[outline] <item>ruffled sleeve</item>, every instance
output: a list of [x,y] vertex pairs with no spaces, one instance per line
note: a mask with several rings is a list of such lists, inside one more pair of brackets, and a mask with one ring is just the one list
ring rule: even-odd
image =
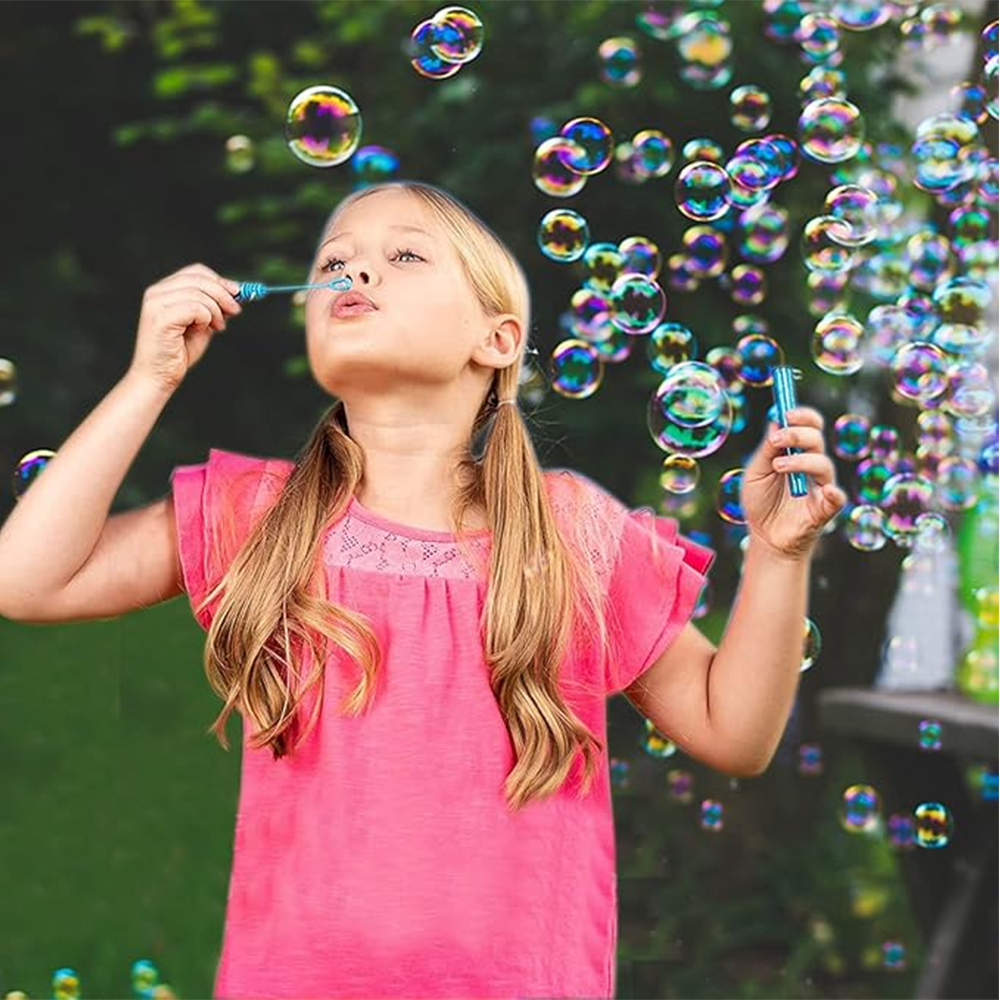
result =
[[680,535],[677,519],[655,515],[649,508],[622,511],[617,550],[608,593],[609,620],[613,654],[607,664],[605,675],[607,695],[615,694],[627,688],[659,658],[691,619],[715,556],[715,551]]
[[658,516],[649,508],[630,509],[588,477],[572,470],[553,470],[549,477],[550,492],[557,515],[572,530],[572,534],[603,582],[609,651],[604,663],[603,683],[606,697],[623,691],[657,660],[690,620],[715,557],[715,551],[680,534],[677,519]]
[[261,458],[219,449],[210,449],[208,460],[199,464],[174,467],[170,477],[175,509],[175,524],[184,586],[197,621],[207,632],[220,600],[218,596],[201,612],[195,610],[204,598],[219,581],[248,537],[256,520],[276,497],[276,485],[290,471],[292,464],[282,460]]

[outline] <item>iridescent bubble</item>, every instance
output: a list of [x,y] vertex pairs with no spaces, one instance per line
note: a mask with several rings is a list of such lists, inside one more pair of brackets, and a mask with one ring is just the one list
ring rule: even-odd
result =
[[716,497],[716,507],[719,517],[728,523],[739,525],[746,524],[741,504],[740,495],[744,472],[742,468],[728,470],[720,477]]
[[843,98],[831,97],[812,101],[803,109],[798,122],[798,136],[803,155],[822,163],[839,163],[853,158],[861,147],[864,135],[864,123],[860,111],[855,105]]
[[696,489],[700,476],[700,468],[696,460],[686,455],[673,454],[664,459],[660,476],[660,484],[663,489],[671,493],[680,495],[689,493]]
[[799,85],[799,94],[804,105],[812,101],[827,98],[844,98],[846,94],[846,77],[844,73],[837,69],[825,66],[816,66],[801,79]]
[[688,259],[686,254],[676,253],[669,256],[667,263],[667,283],[669,288],[676,291],[689,292],[696,290],[700,284],[698,278],[691,273],[688,268]]
[[674,157],[672,140],[664,133],[657,129],[643,129],[632,138],[633,162],[636,171],[642,178],[661,177],[669,173],[673,165]]
[[870,504],[858,504],[852,508],[844,527],[845,536],[850,545],[860,551],[878,551],[886,545],[887,538],[883,531],[884,515],[880,507]]
[[835,454],[839,457],[848,461],[857,461],[865,457],[869,451],[869,435],[871,427],[870,421],[865,415],[854,413],[844,413],[834,421],[832,447]]
[[881,811],[881,800],[875,788],[866,784],[856,784],[848,787],[843,794],[840,818],[842,827],[849,833],[872,833],[878,829]]
[[915,833],[915,842],[918,847],[929,849],[943,848],[949,843],[954,829],[954,820],[948,807],[939,802],[924,802],[917,805],[914,809]]
[[588,287],[583,287],[574,291],[570,298],[571,331],[582,338],[594,341],[606,339],[613,329],[610,319],[610,304],[606,296]]
[[804,635],[802,659],[800,665],[800,673],[810,669],[818,658],[821,648],[821,634],[817,625],[807,616],[804,623]]
[[917,532],[916,519],[922,514],[930,510],[934,499],[934,489],[931,483],[919,477],[903,473],[891,476],[884,484],[881,504],[885,517],[883,528],[886,535],[902,547],[910,547]]
[[631,354],[635,339],[609,322],[608,327],[609,333],[607,337],[593,344],[602,360],[609,363],[619,363],[627,359]]
[[830,313],[822,317],[815,326],[811,343],[811,352],[814,362],[821,370],[833,375],[842,376],[852,375],[863,367],[864,361],[860,346],[864,328],[858,320],[849,314]]
[[625,333],[632,335],[639,335],[651,332],[660,322],[666,310],[666,295],[656,280],[646,275],[625,273],[615,281],[609,296],[611,322]]
[[18,387],[17,380],[18,376],[16,364],[6,358],[0,357],[0,407],[10,406],[16,401],[18,394]]
[[730,93],[729,101],[730,111],[730,120],[735,127],[745,132],[753,132],[761,130],[769,124],[771,116],[771,99],[767,91],[758,86],[750,84],[737,87]]
[[949,93],[950,104],[957,116],[970,119],[978,125],[985,123],[988,118],[988,112],[986,107],[987,97],[985,88],[976,83],[969,81],[962,81],[952,87]]
[[770,39],[780,44],[788,44],[794,41],[796,32],[801,19],[806,9],[805,5],[799,0],[766,0],[763,6],[765,16],[764,33]]
[[761,334],[748,334],[740,339],[735,347],[741,358],[742,364],[738,374],[740,381],[747,385],[758,387],[770,386],[773,380],[772,371],[775,366],[785,365],[784,352],[780,345],[772,337]]
[[15,500],[19,500],[29,488],[51,459],[55,456],[56,452],[49,449],[36,449],[25,454],[17,463],[12,481],[12,490]]
[[975,506],[978,499],[979,476],[977,464],[971,459],[960,456],[950,455],[941,459],[938,467],[936,487],[936,495],[941,506],[948,510],[957,511],[968,510]]
[[233,135],[227,139],[225,145],[227,169],[234,173],[245,173],[251,170],[255,163],[255,148],[252,140],[245,135]]
[[710,348],[705,357],[705,363],[713,367],[722,379],[725,387],[730,393],[743,391],[743,384],[738,377],[743,362],[742,357],[734,348],[721,346]]
[[798,772],[803,775],[813,776],[823,773],[823,755],[821,745],[805,743],[800,745],[799,750]]
[[830,215],[823,215],[808,220],[804,226],[801,241],[801,250],[803,259],[809,271],[828,273],[837,273],[849,270],[855,264],[855,256],[851,247],[843,241],[851,239],[851,231],[844,220]]
[[954,434],[952,422],[948,415],[938,410],[926,410],[917,415],[917,439],[919,447],[931,453],[942,457],[950,453],[954,448]]
[[693,778],[690,772],[680,769],[670,769],[667,774],[668,791],[672,799],[684,804],[690,803],[693,798]]
[[694,335],[689,328],[681,324],[669,322],[662,323],[651,333],[647,343],[647,356],[651,366],[654,370],[664,375],[668,374],[674,365],[693,359],[697,352]]
[[949,365],[947,369],[948,385],[948,394],[942,405],[950,415],[960,418],[973,418],[987,414],[996,408],[996,395],[989,370],[979,362],[958,361]]
[[411,34],[407,48],[413,69],[420,75],[426,78],[438,80],[452,77],[462,69],[462,63],[443,58],[436,49],[441,35],[442,28],[431,19],[426,19],[417,24]]
[[992,58],[998,55],[998,21],[994,20],[984,27],[980,34],[982,45],[982,53],[984,62],[988,62]]
[[532,176],[536,187],[546,195],[563,198],[570,197],[580,192],[586,184],[588,176],[572,170],[566,164],[566,160],[572,158],[583,158],[584,152],[578,144],[562,136],[557,136],[543,141],[535,151]]
[[766,296],[766,275],[762,268],[748,264],[739,264],[734,267],[727,278],[731,297],[734,302],[743,305],[756,305],[762,302]]
[[669,373],[651,397],[647,414],[647,423],[652,439],[664,452],[683,454],[693,458],[699,458],[715,452],[726,442],[732,426],[732,405],[721,376],[710,364],[692,361],[679,364]]
[[689,226],[682,235],[682,245],[688,272],[698,279],[717,277],[722,273],[728,260],[728,248],[723,234],[713,227],[705,225]]
[[875,192],[856,184],[842,184],[830,190],[825,199],[826,214],[842,221],[845,226],[836,228],[831,233],[831,238],[849,247],[857,247],[871,242],[877,236],[877,208],[879,199]]
[[983,73],[983,83],[986,94],[986,109],[989,115],[996,121],[1000,115],[1000,100],[998,100],[998,77],[1000,77],[1000,57],[994,55],[985,65]]
[[598,47],[599,70],[601,79],[612,86],[627,88],[635,87],[641,78],[641,54],[638,46],[634,40],[625,36],[606,38]]
[[569,262],[579,259],[585,251],[589,241],[589,225],[584,216],[572,210],[566,209],[552,209],[541,220],[538,232],[538,244],[543,254],[551,260],[559,262]]
[[807,284],[810,294],[807,301],[807,307],[810,314],[815,317],[820,317],[829,312],[848,312],[850,300],[850,292],[848,287],[849,271],[810,271],[807,277]]
[[733,185],[748,188],[753,192],[772,190],[782,179],[786,165],[786,157],[775,144],[763,139],[747,139],[740,143],[725,166]]
[[906,849],[915,846],[915,829],[912,816],[904,813],[895,813],[890,815],[887,822],[888,834],[891,845],[897,848]]
[[636,26],[647,35],[661,41],[669,40],[672,36],[671,29],[675,19],[675,15],[651,8],[638,13],[635,18]]
[[630,236],[619,242],[618,249],[623,256],[622,271],[637,274],[643,274],[653,278],[658,278],[661,266],[661,254],[659,248],[655,242],[646,236]]
[[615,244],[603,242],[590,244],[582,257],[584,276],[584,286],[601,293],[609,293],[622,271],[624,256]]
[[933,344],[922,342],[904,344],[896,353],[892,362],[892,369],[896,391],[905,398],[921,404],[925,404],[941,395],[948,388],[947,359],[943,351]]
[[885,23],[892,15],[892,6],[882,0],[835,0],[831,8],[831,14],[841,28],[854,31],[864,31],[871,30]]
[[297,94],[290,103],[286,114],[285,135],[289,149],[301,161],[311,166],[330,167],[338,165],[349,159],[358,147],[362,132],[362,119],[357,105],[349,94],[338,88],[324,85],[306,88]]
[[[680,18],[676,24],[677,36],[677,51],[682,61],[691,67],[705,71],[717,71],[725,68],[733,47],[728,23],[692,10]],[[705,77],[710,76],[710,72],[706,72]]]
[[899,431],[891,425],[875,424],[871,429],[869,436],[870,455],[877,460],[892,464],[897,462],[900,454],[899,445]]
[[674,755],[677,750],[677,745],[659,731],[651,720],[644,718],[644,736],[642,742],[643,750],[652,757],[660,759],[666,759]]
[[440,9],[431,19],[438,30],[431,46],[433,51],[439,58],[452,63],[466,64],[481,53],[484,30],[483,23],[475,12],[459,6],[451,6]]
[[888,940],[882,943],[882,966],[887,969],[895,971],[905,969],[906,965],[906,947],[904,943],[896,940]]
[[883,460],[872,458],[867,458],[860,461],[856,467],[856,492],[861,501],[869,503],[877,503],[881,501],[884,485],[893,473],[893,469]]
[[932,297],[940,315],[941,325],[961,325],[976,328],[982,324],[991,301],[991,293],[987,283],[962,276],[948,280],[934,289]]
[[788,245],[788,211],[782,207],[763,203],[747,209],[739,216],[739,225],[742,235],[739,247],[741,255],[746,259],[755,263],[768,263],[781,259]]
[[387,181],[395,177],[398,173],[400,164],[398,156],[389,148],[379,145],[366,145],[358,149],[351,160],[351,167],[356,179],[356,187],[362,187]]
[[712,221],[720,218],[729,211],[728,195],[730,190],[730,179],[725,169],[720,165],[707,161],[695,161],[682,168],[678,175],[675,187],[675,198],[678,209],[687,218],[697,221]]
[[551,356],[550,373],[552,388],[562,396],[574,399],[581,399],[591,396],[598,388],[602,380],[604,366],[599,353],[593,345],[583,340],[571,338],[563,341],[554,348]]
[[946,237],[932,230],[925,229],[913,234],[906,243],[906,255],[909,263],[910,281],[913,287],[920,290],[931,291],[952,272],[952,258],[950,242]]
[[925,719],[918,722],[918,745],[921,750],[928,751],[939,751],[942,747],[942,725],[940,721],[935,719]]
[[782,164],[781,180],[786,181],[795,177],[798,173],[800,157],[798,143],[789,136],[783,133],[770,133],[763,136],[763,140],[777,150]]
[[723,804],[717,800],[705,799],[700,803],[699,818],[699,824],[701,829],[712,832],[718,832],[723,828],[724,822],[723,818],[724,814]]
[[796,32],[796,39],[804,52],[815,62],[824,62],[837,52],[840,44],[840,37],[837,22],[825,14],[817,12],[810,12],[803,17]]
[[968,244],[981,242],[989,238],[992,215],[987,209],[963,204],[950,213],[948,221],[952,236],[951,242],[957,248]]
[[979,143],[979,131],[974,121],[947,113],[929,116],[918,124],[915,133],[915,140],[911,148],[911,156],[915,165],[913,183],[922,190],[937,193],[948,190],[973,179],[976,171],[976,159],[973,151]]
[[725,154],[722,146],[714,140],[706,137],[695,137],[683,145],[681,152],[681,157],[687,164],[697,161],[704,161],[716,163],[721,163]]
[[954,37],[963,17],[961,10],[951,4],[939,3],[932,3],[922,8],[920,12],[920,18],[927,28],[927,40],[929,45],[938,45]]
[[570,120],[560,128],[560,133],[571,145],[558,147],[558,154],[563,163],[574,173],[590,176],[604,170],[611,162],[613,150],[613,138],[611,130],[603,121],[590,117],[579,117]]

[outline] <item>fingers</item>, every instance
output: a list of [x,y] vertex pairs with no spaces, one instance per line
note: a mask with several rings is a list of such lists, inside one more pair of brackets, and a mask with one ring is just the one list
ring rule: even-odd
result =
[[799,454],[775,457],[772,461],[772,467],[779,473],[786,473],[800,471],[810,475],[818,485],[835,484],[835,471],[833,463],[827,455],[807,452]]
[[824,440],[821,431],[812,427],[799,426],[795,427],[790,427],[773,431],[769,436],[769,442],[779,448],[796,447],[806,451],[813,451],[822,452],[824,448]]

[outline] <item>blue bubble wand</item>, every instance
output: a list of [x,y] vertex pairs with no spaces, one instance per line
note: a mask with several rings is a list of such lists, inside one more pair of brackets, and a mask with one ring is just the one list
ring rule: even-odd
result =
[[[772,370],[772,387],[777,424],[784,429],[788,426],[787,413],[797,406],[794,382],[802,378],[803,374],[800,369],[789,366],[774,366]],[[790,492],[793,497],[803,497],[808,495],[808,479],[802,471],[792,471],[788,473]],[[785,449],[785,455],[801,454],[801,449],[794,446]]]
[[242,282],[234,296],[237,302],[249,302],[258,301],[269,294],[277,292],[293,292],[301,290],[324,288],[329,288],[339,291],[349,290],[352,286],[352,279],[348,277],[341,277],[328,282],[300,285],[271,286],[258,282]]

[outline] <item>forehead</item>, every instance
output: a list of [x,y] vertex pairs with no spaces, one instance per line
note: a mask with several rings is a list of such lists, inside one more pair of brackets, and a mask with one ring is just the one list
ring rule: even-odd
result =
[[331,218],[324,233],[323,241],[341,232],[353,231],[359,227],[368,230],[376,226],[386,228],[390,226],[424,230],[436,238],[443,236],[432,213],[418,198],[403,190],[396,189],[371,194],[335,213]]

